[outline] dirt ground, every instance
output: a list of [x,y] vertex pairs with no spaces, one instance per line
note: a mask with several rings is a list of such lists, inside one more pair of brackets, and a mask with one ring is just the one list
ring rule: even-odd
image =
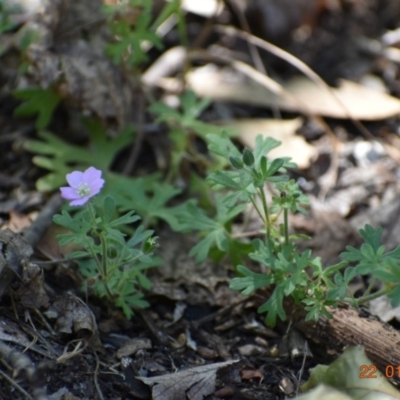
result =
[[[35,47],[24,60],[29,67],[26,79],[20,71],[20,54],[10,41],[23,24],[31,24],[36,20],[26,14],[14,31],[4,34],[1,42],[6,48],[0,56],[0,255],[0,399],[80,400],[93,399],[194,399],[271,400],[295,397],[301,384],[309,378],[309,368],[321,363],[329,364],[347,344],[361,343],[359,339],[328,344],[305,329],[296,329],[296,316],[272,329],[266,326],[257,309],[265,293],[246,298],[229,289],[229,281],[234,275],[233,267],[226,259],[216,265],[208,261],[199,265],[187,254],[199,238],[174,232],[165,224],[153,227],[160,239],[158,252],[163,264],[148,275],[154,287],[145,295],[151,306],[139,312],[128,322],[120,311],[80,292],[80,278],[75,266],[69,262],[51,263],[49,256],[57,254],[51,217],[63,204],[56,194],[38,191],[35,183],[45,172],[32,162],[32,154],[24,149],[23,141],[37,137],[34,118],[17,118],[13,112],[20,102],[11,94],[20,85],[46,86],[63,65],[65,102],[58,108],[48,129],[64,140],[81,143],[85,137],[77,120],[77,114],[89,113],[107,125],[112,136],[126,121],[144,118],[147,129],[139,149],[130,175],[154,172],[168,157],[164,127],[145,111],[146,101],[135,83],[98,55],[90,44],[101,42],[107,35],[97,1],[82,3],[65,0],[53,2],[43,18],[37,20],[47,39]],[[400,145],[398,112],[391,112],[378,98],[361,110],[357,106],[363,95],[350,99],[355,108],[347,111],[319,108],[318,93],[301,109],[289,105],[285,99],[267,105],[248,98],[242,90],[243,98],[215,98],[202,117],[204,121],[274,118],[289,120],[301,117],[296,133],[303,141],[292,154],[299,157],[301,167],[292,173],[311,200],[308,217],[294,217],[292,229],[311,236],[311,241],[299,244],[310,248],[327,263],[335,262],[347,245],[357,246],[360,242],[357,231],[367,223],[383,226],[383,241],[388,248],[395,248],[400,237],[399,208]],[[372,86],[395,98],[400,96],[400,32],[400,3],[395,0],[361,0],[291,1],[232,1],[221,15],[207,18],[191,13],[186,14],[188,48],[209,52],[210,56],[232,57],[255,66],[264,65],[265,74],[284,85],[300,75],[299,69],[286,59],[265,51],[255,54],[254,48],[241,38],[212,27],[233,25],[275,44],[305,63],[333,88],[338,88],[340,78]],[[175,27],[164,36],[165,50],[151,49],[146,72],[166,50],[180,44]],[[398,313],[385,310],[378,315],[398,329]],[[132,153],[125,151],[112,168],[120,172],[130,160]],[[169,91],[160,84],[151,88],[152,96],[160,97]],[[90,82],[79,77],[80,70],[91,71]],[[203,67],[208,63],[203,59],[194,59],[192,67]],[[368,283],[360,279],[354,289],[363,291]],[[77,44],[82,34],[90,38],[85,45]],[[304,157],[308,146],[312,147],[312,157]],[[220,57],[215,64],[227,66]],[[369,316],[372,309],[359,311]],[[181,71],[169,75],[176,78]]]

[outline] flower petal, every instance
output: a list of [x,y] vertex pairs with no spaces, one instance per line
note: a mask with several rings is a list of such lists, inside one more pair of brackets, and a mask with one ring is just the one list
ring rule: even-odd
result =
[[105,182],[103,179],[97,179],[89,184],[91,193],[91,196],[93,196],[99,193]]
[[67,200],[72,200],[80,198],[79,196],[73,188],[69,187],[61,187],[60,189],[61,193],[61,197]]
[[89,183],[96,180],[101,178],[102,172],[102,171],[97,169],[93,167],[90,167],[83,172],[82,181],[88,183]]
[[83,205],[89,200],[90,196],[85,196],[87,197],[80,198],[76,200],[73,200],[71,203],[70,201],[70,206],[79,206]]
[[82,182],[83,173],[80,171],[75,171],[71,173],[66,175],[66,179],[68,183],[71,187],[75,187],[80,183]]

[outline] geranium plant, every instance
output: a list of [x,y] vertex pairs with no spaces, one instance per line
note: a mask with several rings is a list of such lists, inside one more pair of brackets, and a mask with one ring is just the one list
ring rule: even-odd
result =
[[[345,252],[340,255],[343,261],[331,266],[323,266],[320,258],[312,256],[311,250],[307,249],[301,252],[296,245],[299,235],[289,233],[289,218],[292,213],[306,212],[303,207],[308,201],[294,180],[290,180],[285,173],[288,168],[296,166],[286,158],[269,159],[267,154],[280,144],[277,140],[258,136],[254,150],[246,149],[241,153],[233,144],[227,135],[208,135],[209,148],[212,152],[228,161],[232,167],[228,170],[219,170],[209,175],[208,179],[215,190],[224,190],[224,195],[216,196],[217,204],[217,214],[213,217],[208,216],[194,204],[188,204],[182,217],[184,229],[195,229],[200,231],[202,240],[192,249],[192,253],[201,261],[218,251],[226,253],[241,250],[241,260],[251,259],[259,265],[260,271],[255,271],[245,265],[245,261],[236,263],[238,276],[232,279],[230,287],[248,295],[262,288],[268,288],[269,295],[258,311],[266,314],[266,323],[274,326],[277,319],[286,320],[284,299],[289,297],[306,311],[306,319],[317,319],[323,316],[330,317],[329,307],[336,307],[342,302],[357,306],[383,295],[388,295],[394,305],[400,304],[400,246],[388,252],[380,241],[382,229],[367,225],[360,233],[365,242],[359,249],[348,246]],[[253,207],[262,222],[262,229],[258,238],[246,243],[247,247],[240,248],[232,229],[232,220],[249,205]],[[362,297],[355,298],[349,289],[350,283],[356,275],[372,275],[371,283]],[[371,292],[376,282],[380,280],[382,289],[376,292]]]
[[79,245],[82,249],[69,253],[69,257],[75,259],[85,280],[84,288],[96,296],[108,298],[114,304],[120,307],[128,319],[132,316],[135,308],[147,307],[147,303],[143,298],[142,289],[149,289],[151,285],[144,272],[149,268],[158,264],[159,260],[154,255],[154,250],[157,246],[156,240],[153,236],[153,231],[144,229],[141,225],[137,226],[133,235],[127,239],[125,234],[121,230],[125,225],[137,224],[140,219],[133,210],[120,217],[116,214],[114,201],[111,195],[97,197],[105,183],[100,170],[91,167],[84,171],[75,171],[65,176],[69,186],[61,187],[61,195],[64,199],[69,200],[72,207],[82,207],[82,209],[72,215],[67,209],[53,218],[54,222],[69,229],[70,233],[58,235],[60,246],[72,243]]

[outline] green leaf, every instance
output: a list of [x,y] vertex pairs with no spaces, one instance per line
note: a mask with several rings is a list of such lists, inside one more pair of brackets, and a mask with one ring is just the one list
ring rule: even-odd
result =
[[266,312],[267,314],[265,321],[267,325],[273,327],[276,325],[276,320],[278,316],[282,321],[286,321],[286,313],[283,307],[283,303],[284,295],[282,286],[277,286],[268,301],[258,308],[258,313],[262,314]]
[[147,290],[149,290],[152,288],[152,284],[150,280],[143,274],[139,272],[137,276],[138,278],[139,283],[141,287]]
[[45,129],[50,122],[53,114],[55,110],[61,101],[61,97],[51,89],[33,88],[29,88],[27,89],[17,90],[13,92],[14,97],[25,101],[14,110],[14,116],[29,116],[38,115],[38,117],[35,125],[38,130]]
[[114,228],[120,226],[127,225],[136,222],[141,219],[139,216],[135,215],[135,211],[131,211],[112,221],[108,224],[108,226]]
[[267,158],[263,155],[260,160],[260,168],[262,175],[263,176],[267,176],[267,167],[268,165]]
[[243,163],[247,166],[252,167],[255,161],[255,159],[253,153],[248,149],[246,148],[243,153]]
[[229,137],[227,131],[223,131],[220,135],[212,134],[208,134],[207,137],[208,147],[211,152],[228,160],[230,156],[238,158],[241,158],[241,155],[239,151],[232,142]]
[[278,159],[274,159],[268,169],[267,176],[270,177],[271,177],[276,174],[276,173],[282,167],[284,163],[284,160],[280,158],[276,158]]
[[[37,134],[41,140],[29,140],[25,141],[24,146],[26,150],[42,155],[33,157],[33,162],[40,167],[50,170],[51,173],[39,179],[36,183],[38,191],[50,191],[57,189],[65,184],[65,175],[73,170],[84,170],[89,167],[93,166],[103,171],[106,182],[111,181],[118,181],[119,177],[108,172],[116,156],[127,144],[131,142],[133,134],[132,128],[127,128],[121,131],[120,135],[113,139],[109,138],[105,130],[96,122],[86,120],[85,124],[88,127],[91,140],[89,147],[76,146],[65,142],[49,132],[42,131]],[[107,191],[107,186],[103,191]],[[71,165],[75,166],[73,169]]]
[[136,230],[133,236],[131,237],[127,243],[128,248],[129,247],[133,247],[143,242],[149,238],[153,233],[153,231],[151,230],[144,230],[144,229],[143,225],[140,225]]
[[223,236],[223,232],[217,230],[213,230],[215,231],[209,233],[209,234],[190,250],[189,255],[189,256],[194,257],[195,257],[197,263],[201,263],[205,261],[209,253],[212,246],[216,244],[217,240],[217,238],[222,234]]
[[[16,27],[18,26],[18,22],[12,22],[12,14],[21,14],[22,10],[21,11],[21,6],[17,4],[18,3],[13,4],[10,2],[6,2],[2,0],[0,2],[0,35],[5,32],[12,30]],[[1,46],[0,49],[1,51]]]
[[346,249],[347,251],[340,254],[340,258],[341,258],[346,261],[350,262],[354,262],[359,261],[363,259],[361,252],[357,249],[352,246],[346,246]]
[[233,167],[237,169],[242,169],[243,167],[244,166],[242,161],[237,157],[232,157],[232,155],[229,159]]
[[237,183],[232,179],[229,176],[226,172],[222,171],[216,171],[216,172],[209,175],[208,179],[214,182],[227,188],[238,190],[242,189],[241,185]]
[[57,224],[65,227],[75,232],[79,231],[79,224],[72,218],[68,212],[64,210],[61,215],[57,214],[53,216],[53,221]]
[[206,213],[193,202],[187,202],[179,217],[180,221],[180,231],[200,231],[203,238],[191,251],[190,254],[196,257],[197,262],[201,262],[205,260],[207,256],[215,245],[221,250],[227,250],[231,247],[228,226],[234,218],[244,210],[245,205],[240,205],[231,207],[227,207],[223,201],[223,197],[217,194],[216,198],[217,212],[214,218],[209,217]]
[[254,148],[255,165],[259,165],[262,156],[267,156],[269,152],[280,145],[282,143],[277,140],[271,137],[265,137],[262,135],[258,135],[256,138],[256,142]]
[[396,307],[400,305],[400,284],[396,284],[398,285],[388,294],[388,296],[391,300],[391,303],[392,307]]
[[174,14],[179,13],[180,7],[180,0],[173,0],[170,2],[166,3],[164,7],[161,12],[159,12],[156,19],[151,26],[152,30],[156,31],[159,26],[167,20],[170,16]]
[[106,196],[105,196],[102,202],[102,206],[96,206],[97,213],[99,214],[105,223],[109,223],[115,214],[116,209],[115,208],[115,202],[113,198],[109,195],[108,195]]
[[210,99],[201,99],[197,100],[195,93],[190,90],[186,90],[183,94],[180,99],[183,112],[183,120],[186,124],[190,124],[192,121],[197,119],[201,114],[210,104]]
[[179,225],[178,218],[181,212],[183,206],[169,207],[167,203],[182,191],[168,184],[160,183],[156,175],[138,178],[121,180],[114,186],[115,190],[115,197],[119,212],[122,212],[133,209],[141,216],[143,220],[147,220],[149,223],[154,224],[160,219],[165,221],[174,229],[178,229]]
[[237,277],[232,279],[230,283],[230,288],[233,290],[241,291],[243,295],[249,295],[257,290],[268,286],[274,283],[274,277],[271,275],[256,273],[250,270],[246,266],[238,265],[237,270],[238,274],[243,275],[242,277]]
[[360,229],[359,232],[361,236],[365,241],[367,243],[371,246],[375,253],[378,249],[380,245],[381,241],[381,237],[383,229],[379,227],[375,230],[371,225],[367,224],[368,225],[365,225],[364,229]]

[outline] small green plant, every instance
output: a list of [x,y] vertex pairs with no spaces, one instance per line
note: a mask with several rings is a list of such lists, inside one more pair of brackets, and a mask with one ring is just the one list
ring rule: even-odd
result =
[[[216,164],[216,160],[209,159],[196,148],[196,141],[199,137],[206,142],[207,140],[207,134],[213,133],[217,134],[221,130],[218,126],[203,122],[199,120],[200,115],[210,104],[209,99],[197,99],[195,95],[192,91],[186,91],[179,97],[181,109],[174,109],[162,102],[153,103],[148,109],[157,116],[156,123],[166,123],[168,130],[168,134],[172,143],[170,172],[167,181],[170,181],[179,175],[179,169],[184,161],[189,161],[200,170],[206,171],[221,167],[221,164]],[[228,133],[232,135],[235,131],[232,128]]]
[[[246,148],[241,154],[226,135],[210,135],[208,138],[210,151],[230,161],[231,170],[219,170],[210,174],[208,180],[216,190],[225,189],[225,195],[216,197],[218,215],[214,218],[209,217],[193,203],[186,204],[186,213],[182,214],[182,226],[200,231],[203,238],[191,251],[201,261],[215,253],[215,249],[228,253],[233,250],[242,258],[246,256],[260,265],[262,272],[254,272],[242,264],[237,265],[238,277],[232,279],[230,287],[248,295],[262,288],[270,288],[270,297],[259,309],[259,313],[266,313],[266,323],[274,326],[278,317],[282,320],[287,319],[283,300],[290,296],[296,305],[303,304],[307,320],[330,316],[327,307],[337,307],[341,301],[357,306],[385,294],[391,298],[394,306],[400,304],[400,246],[388,253],[380,243],[382,228],[374,229],[368,225],[359,232],[365,242],[359,250],[349,246],[346,252],[341,254],[342,262],[324,268],[319,257],[312,257],[310,249],[300,252],[296,246],[296,240],[301,236],[289,234],[289,218],[292,213],[300,212],[305,213],[303,206],[308,204],[308,200],[301,191],[295,181],[288,178],[285,174],[286,169],[296,166],[286,158],[268,159],[268,153],[280,143],[274,139],[257,137],[254,152]],[[259,233],[264,237],[243,244],[242,252],[231,229],[232,220],[249,204],[254,208],[262,222],[263,230]],[[368,275],[373,277],[369,288],[361,298],[354,298],[349,290],[349,283],[357,275]],[[377,279],[384,283],[384,288],[377,293],[370,293]]]
[[157,30],[163,22],[173,14],[180,14],[180,0],[175,0],[168,3],[153,22],[152,10],[154,5],[154,0],[130,0],[118,6],[104,6],[103,10],[108,19],[108,25],[114,36],[114,41],[107,45],[106,53],[114,63],[121,65],[122,64],[136,68],[148,61],[147,51],[150,46],[154,46],[159,49],[163,49],[163,44],[157,33]]
[[73,243],[82,247],[83,249],[71,252],[68,257],[76,259],[81,273],[85,279],[85,289],[100,298],[105,297],[114,304],[122,309],[128,320],[133,314],[133,309],[146,307],[148,303],[144,300],[141,288],[148,289],[152,286],[143,271],[158,265],[159,261],[153,253],[157,246],[156,238],[152,237],[153,231],[144,229],[141,224],[127,241],[124,233],[121,230],[124,226],[138,222],[141,218],[131,211],[120,217],[115,215],[115,202],[110,195],[101,198],[90,200],[99,193],[105,182],[101,177],[101,171],[91,167],[83,172],[75,171],[67,175],[67,180],[70,186],[61,188],[61,196],[70,201],[71,206],[85,206],[84,210],[72,216],[69,212],[64,210],[61,214],[54,216],[54,222],[69,229],[71,233],[59,235],[60,246]]
[[10,20],[10,16],[14,13],[20,11],[19,7],[17,6],[11,6],[3,0],[0,0],[0,35],[5,32],[7,32],[15,28],[18,24],[18,23],[13,22]]
[[32,116],[37,115],[37,119],[35,125],[36,129],[41,130],[47,127],[51,120],[54,112],[60,103],[61,101],[61,97],[51,89],[43,89],[39,87],[37,88],[32,87],[25,89],[17,90],[13,93],[16,98],[24,100],[24,102],[15,109],[14,114],[16,116]]
[[25,149],[36,154],[33,160],[34,164],[42,168],[50,171],[49,173],[38,180],[36,186],[39,191],[50,191],[56,189],[65,182],[65,175],[71,171],[71,164],[77,169],[83,169],[93,165],[105,172],[108,180],[111,178],[109,171],[114,160],[118,153],[131,142],[134,136],[134,130],[130,125],[120,131],[117,137],[113,138],[108,137],[106,129],[102,126],[100,122],[93,119],[85,119],[84,122],[88,132],[89,138],[89,145],[85,147],[72,144],[66,142],[50,132],[46,131],[41,131],[37,134],[40,140],[26,140],[24,144]]

